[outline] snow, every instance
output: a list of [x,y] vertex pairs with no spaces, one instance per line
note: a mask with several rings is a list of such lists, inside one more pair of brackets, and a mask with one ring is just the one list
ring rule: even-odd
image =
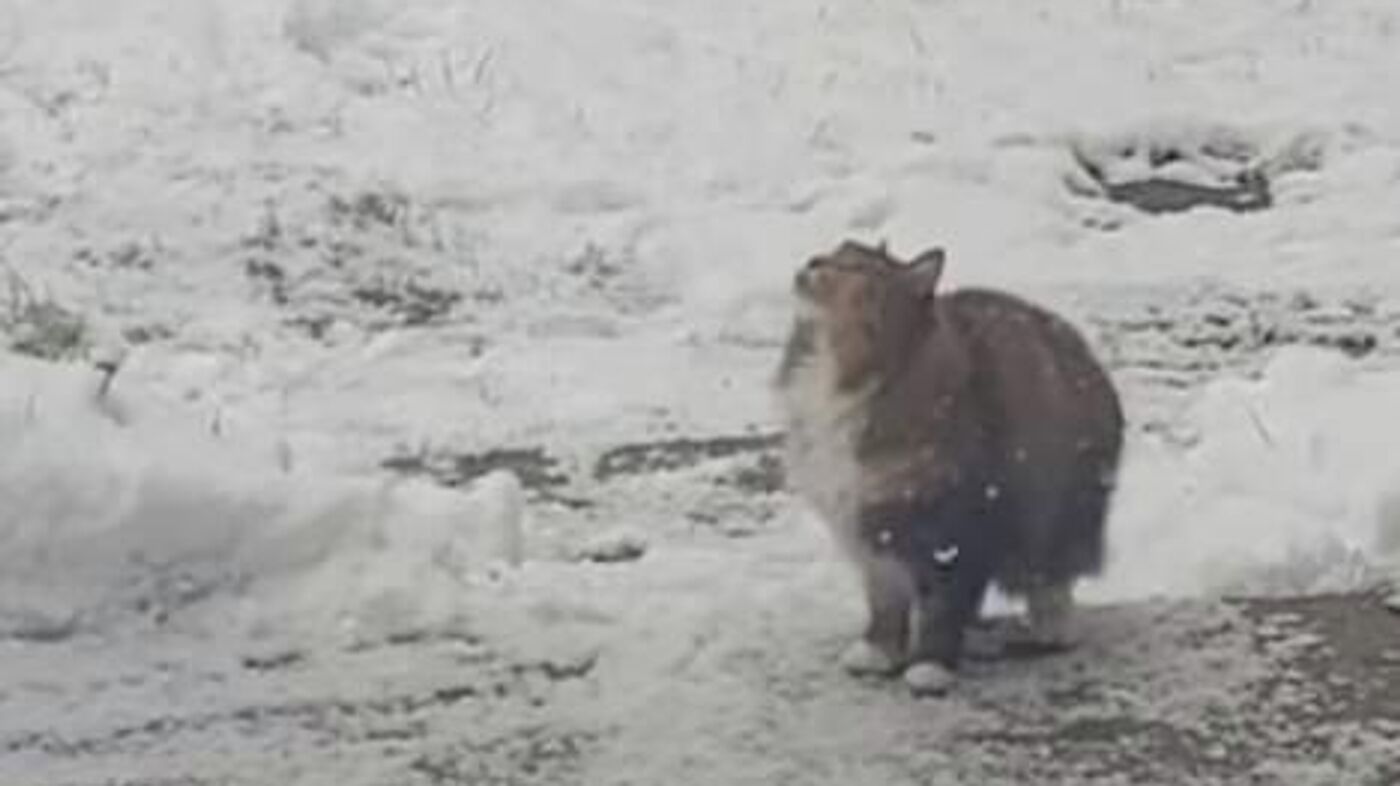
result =
[[[1113,362],[1134,427],[1113,513],[1110,569],[1082,593],[1093,603],[1355,589],[1400,570],[1398,371],[1400,111],[1387,88],[1400,63],[1400,14],[1389,3],[902,0],[876,9],[854,0],[646,0],[246,0],[0,0],[0,268],[35,296],[82,317],[89,340],[55,363],[0,352],[0,642],[65,649],[82,663],[84,642],[112,640],[139,667],[145,636],[203,653],[330,653],[406,640],[482,641],[519,662],[598,679],[606,718],[634,730],[613,755],[620,772],[674,781],[698,766],[655,750],[650,734],[696,734],[714,756],[773,711],[735,674],[762,673],[775,690],[808,690],[857,630],[859,599],[825,535],[788,497],[733,489],[744,455],[602,479],[590,470],[617,446],[772,433],[778,426],[769,386],[789,318],[788,277],[799,262],[847,237],[888,243],[901,256],[944,245],[950,285],[1002,285],[1064,310]],[[1225,183],[1247,163],[1270,175],[1274,205],[1248,214],[1206,208],[1152,217],[1093,195],[1106,184],[1157,174],[1204,186]],[[386,472],[385,459],[539,449],[566,480],[542,489],[518,466],[452,489]],[[929,719],[842,692],[802,727],[848,752]],[[1358,358],[1318,345],[1331,316],[1286,305],[1295,292],[1339,308],[1341,329],[1363,329],[1378,345]],[[1258,293],[1279,296],[1272,343],[1211,321]],[[839,700],[892,724],[867,739]],[[822,783],[885,774],[854,762]],[[0,296],[0,339],[36,326],[14,325]],[[732,765],[729,782],[761,781],[759,770]],[[697,713],[677,720],[647,704],[656,700]],[[961,704],[939,730],[980,714]],[[1187,154],[1163,166],[1153,146]],[[450,674],[453,652],[424,673]],[[1137,322],[1169,323],[1145,340]],[[1094,183],[1075,156],[1104,170]],[[97,360],[117,369],[105,388]]]
[[1315,349],[1280,351],[1259,380],[1224,379],[1207,387],[1195,403],[1188,418],[1200,439],[1184,451],[1146,442],[1138,445],[1122,476],[1111,541],[1115,561],[1126,569],[1112,571],[1103,589],[1109,596],[1134,597],[1147,593],[1333,591],[1362,588],[1382,566],[1400,559],[1384,513],[1400,482],[1400,459],[1393,450],[1395,427],[1384,414],[1400,390],[1400,376],[1392,371],[1363,373],[1337,352]]
[[[273,434],[220,433],[187,409],[146,410],[115,395],[99,399],[100,372],[8,356],[2,371],[10,382],[0,407],[4,441],[12,447],[0,470],[0,488],[8,510],[3,535],[7,582],[30,591],[6,598],[11,626],[70,620],[97,627],[134,606],[180,602],[178,598],[153,598],[162,588],[129,586],[149,571],[188,583],[185,591],[235,595],[247,630],[302,616],[319,624],[359,625],[358,616],[395,617],[408,627],[451,619],[454,594],[475,575],[487,575],[497,566],[517,567],[531,556],[520,479],[505,470],[484,475],[466,494],[437,489],[426,481],[352,476],[296,468]],[[1112,519],[1111,570],[1086,588],[1087,597],[1100,601],[1224,592],[1310,592],[1361,588],[1399,560],[1391,508],[1400,492],[1400,468],[1386,424],[1376,419],[1400,393],[1400,372],[1363,372],[1339,353],[1316,348],[1280,352],[1259,380],[1224,379],[1205,388],[1185,419],[1200,437],[1185,450],[1144,435],[1131,444]],[[649,541],[638,523],[600,530],[580,540],[574,552],[598,563],[647,551]],[[814,535],[802,538],[819,558],[824,544]],[[43,597],[39,609],[25,606],[24,597]]]
[[[280,463],[274,442],[246,436],[227,439],[180,409],[142,410],[120,400],[98,401],[97,371],[54,367],[7,355],[0,370],[8,384],[0,403],[0,433],[9,447],[0,470],[0,498],[5,500],[2,565],[7,587],[0,622],[8,635],[57,635],[66,627],[95,631],[179,612],[184,604],[207,603],[203,625],[265,636],[277,628],[376,636],[394,632],[385,625],[440,624],[451,616],[456,572],[481,567],[518,549],[518,491],[497,476],[484,479],[472,495],[453,494],[418,481],[305,475]],[[509,542],[493,547],[513,527]]]

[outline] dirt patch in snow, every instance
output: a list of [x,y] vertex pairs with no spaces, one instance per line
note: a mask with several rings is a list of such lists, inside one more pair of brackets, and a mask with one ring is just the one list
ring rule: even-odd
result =
[[[1323,155],[1322,141],[1304,134],[1273,142],[1256,133],[1223,125],[1197,124],[1161,124],[1153,127],[1077,139],[1069,145],[1074,168],[1065,181],[1072,193],[1101,198],[1153,215],[1180,212],[1205,207],[1243,213],[1269,209],[1274,206],[1274,179],[1298,171],[1314,171],[1321,166]],[[1116,229],[1115,222],[1101,228]]]

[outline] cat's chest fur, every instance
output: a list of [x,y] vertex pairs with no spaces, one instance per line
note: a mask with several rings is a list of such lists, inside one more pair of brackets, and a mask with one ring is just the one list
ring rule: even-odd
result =
[[849,550],[858,550],[857,519],[867,475],[859,460],[857,448],[868,421],[869,392],[863,391],[850,392],[837,389],[836,360],[824,342],[817,342],[806,355],[793,365],[779,389],[780,403],[786,419],[787,433],[785,447],[787,476],[790,489],[814,508],[842,545]]

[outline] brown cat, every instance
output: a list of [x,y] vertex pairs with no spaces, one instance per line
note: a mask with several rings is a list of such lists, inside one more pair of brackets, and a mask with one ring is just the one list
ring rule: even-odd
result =
[[775,382],[788,420],[787,457],[789,483],[822,516],[862,577],[870,616],[864,635],[842,656],[846,668],[857,673],[899,673],[917,693],[945,689],[962,655],[965,630],[977,618],[988,584],[1027,600],[1032,643],[1051,649],[1070,645],[1065,627],[1076,579],[1102,569],[1106,517],[1123,441],[1123,413],[1112,383],[1079,333],[1066,321],[1017,297],[989,290],[937,291],[945,252],[933,248],[907,264],[878,249],[846,241],[832,253],[812,259],[794,278],[799,311]]

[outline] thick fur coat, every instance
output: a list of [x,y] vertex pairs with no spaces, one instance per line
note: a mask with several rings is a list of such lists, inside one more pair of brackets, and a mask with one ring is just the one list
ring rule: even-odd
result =
[[878,248],[847,242],[830,254],[816,257],[797,274],[794,285],[799,311],[775,382],[787,420],[787,471],[792,490],[812,504],[862,574],[871,617],[861,648],[848,665],[855,670],[886,671],[925,661],[956,668],[966,626],[976,618],[989,583],[1028,601],[1033,632],[1048,640],[1061,638],[1074,580],[1100,571],[1104,558],[1105,524],[1122,445],[1123,415],[1113,384],[1082,337],[1066,320],[1006,292],[972,289],[943,294],[937,290],[945,255],[937,248],[906,264]]

